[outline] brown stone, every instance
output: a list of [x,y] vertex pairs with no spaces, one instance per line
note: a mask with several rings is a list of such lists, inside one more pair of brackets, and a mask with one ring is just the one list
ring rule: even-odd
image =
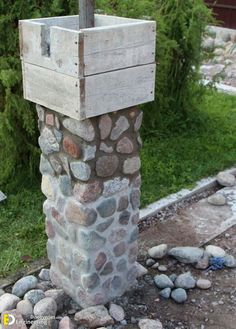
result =
[[106,262],[107,261],[107,257],[105,253],[101,252],[100,252],[97,257],[95,261],[95,267],[97,271],[100,271]]
[[96,211],[92,209],[81,206],[77,203],[72,201],[69,201],[67,204],[65,212],[67,218],[69,222],[71,222],[82,225],[86,226],[90,226],[91,225],[96,221],[97,215]]
[[138,253],[138,244],[137,242],[135,243],[130,247],[129,252],[129,261],[130,263],[134,263],[137,259]]
[[121,212],[122,211],[126,209],[127,209],[129,203],[128,198],[127,196],[122,196],[119,201],[118,206],[118,207],[117,211]]
[[84,203],[92,202],[98,199],[101,194],[102,190],[99,181],[94,181],[94,182],[86,184],[76,183],[74,189],[74,194],[76,199],[81,202]]
[[107,275],[113,272],[113,264],[111,261],[107,263],[104,267],[101,273],[102,277],[103,276]]
[[54,115],[52,114],[47,114],[46,117],[46,124],[52,126],[54,126]]
[[68,136],[66,136],[63,140],[63,148],[65,152],[74,158],[79,158],[81,154],[81,150],[79,146]]
[[124,254],[126,250],[126,246],[125,242],[121,242],[115,246],[113,250],[114,253],[116,257],[119,257]]
[[53,226],[51,222],[47,219],[46,222],[46,233],[49,239],[53,239],[55,236],[55,231]]
[[136,210],[140,207],[140,194],[141,194],[139,189],[136,189],[132,191],[130,197],[130,199],[133,209]]
[[117,147],[117,152],[125,154],[131,154],[133,152],[134,148],[132,141],[127,137],[124,137],[118,142]]
[[62,222],[62,217],[58,211],[53,207],[52,206],[51,213],[53,218],[61,225],[62,225],[63,221]]
[[70,275],[70,269],[69,265],[65,263],[63,259],[59,258],[61,259],[58,259],[57,264],[59,269],[62,274],[64,274],[64,275],[69,277]]
[[98,159],[96,163],[96,171],[98,176],[103,177],[107,177],[111,176],[115,173],[117,169],[119,164],[119,160],[117,156],[113,155],[109,155],[107,156],[103,156]]
[[102,115],[99,121],[99,123],[100,135],[102,140],[106,139],[109,135],[111,131],[112,125],[112,121],[109,115],[107,113],[106,115]]
[[116,243],[121,241],[126,235],[126,230],[122,228],[118,228],[113,230],[112,231],[109,237],[109,241],[112,243]]

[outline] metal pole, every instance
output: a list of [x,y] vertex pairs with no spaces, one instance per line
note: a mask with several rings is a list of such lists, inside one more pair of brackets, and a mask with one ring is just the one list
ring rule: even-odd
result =
[[95,0],[79,0],[79,28],[81,29],[94,27],[95,25],[95,19],[94,15],[95,7]]

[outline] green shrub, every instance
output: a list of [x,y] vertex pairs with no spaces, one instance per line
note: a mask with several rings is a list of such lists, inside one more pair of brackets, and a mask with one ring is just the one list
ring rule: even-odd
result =
[[[157,67],[156,98],[154,103],[145,105],[145,112],[144,131],[148,133],[163,129],[172,129],[174,124],[175,131],[180,126],[185,128],[189,126],[193,120],[197,116],[196,112],[201,102],[205,89],[199,82],[198,68],[201,61],[201,36],[206,26],[212,20],[210,12],[201,0],[96,0],[96,8],[105,13],[137,18],[149,17],[157,20]],[[37,171],[39,152],[37,142],[38,132],[34,105],[23,100],[21,69],[19,56],[18,35],[18,20],[22,19],[60,15],[75,14],[77,10],[78,0],[55,0],[51,1],[45,0],[0,0],[0,131],[0,185],[6,184],[9,179],[25,168],[28,175],[34,176]]]

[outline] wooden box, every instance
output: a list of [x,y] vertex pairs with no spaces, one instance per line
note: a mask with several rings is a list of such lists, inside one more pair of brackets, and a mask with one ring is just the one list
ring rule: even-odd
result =
[[19,21],[20,33],[20,44],[23,74],[24,98],[76,119],[81,120],[154,100],[155,74],[155,59],[156,23],[152,21],[137,20],[103,15],[95,15],[95,28],[79,29],[79,16],[72,16],[25,20]]

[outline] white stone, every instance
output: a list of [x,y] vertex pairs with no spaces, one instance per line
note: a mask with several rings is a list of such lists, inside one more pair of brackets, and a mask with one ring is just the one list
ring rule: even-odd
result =
[[77,161],[79,162],[73,162],[70,164],[73,175],[78,179],[82,181],[88,181],[90,177],[91,173],[91,169],[89,165],[81,161]]
[[210,203],[212,205],[218,206],[222,206],[226,204],[227,200],[226,199],[222,194],[218,193],[215,194],[207,198],[209,204]]
[[129,159],[125,160],[123,167],[123,173],[126,174],[133,174],[139,170],[141,166],[141,162],[139,157],[134,157],[130,158],[127,158]]
[[154,259],[161,259],[166,255],[168,250],[168,246],[165,244],[160,244],[162,245],[155,246],[149,249],[148,252],[149,256]]
[[50,281],[50,270],[48,269],[42,269],[39,274],[39,278],[44,281]]
[[79,324],[86,326],[93,329],[98,327],[112,325],[114,324],[114,320],[112,318],[108,313],[107,309],[102,305],[98,306],[95,306],[87,308],[75,314],[75,321]]
[[196,247],[174,247],[176,248],[172,248],[168,253],[168,255],[173,257],[177,259],[179,261],[183,263],[188,264],[196,263],[202,258],[204,254],[204,250],[200,248]]
[[127,118],[123,116],[120,116],[111,132],[111,136],[110,137],[113,141],[118,139],[122,134],[122,133],[126,131],[130,126],[129,122]]
[[229,173],[225,172],[220,172],[217,176],[217,180],[219,184],[226,187],[230,187],[235,185],[236,181],[235,176]]
[[140,263],[136,262],[135,263],[137,270],[137,278],[140,277],[141,277],[147,274],[148,272],[148,271],[144,266],[143,267]]
[[33,307],[29,300],[24,300],[20,301],[17,305],[17,308],[16,308],[18,312],[22,315],[24,319],[30,319],[33,314]]
[[212,245],[208,245],[206,248],[206,252],[212,257],[222,257],[226,256],[226,252],[221,248],[217,246]]
[[143,116],[143,112],[141,112],[137,117],[134,125],[134,129],[136,132],[141,128]]
[[112,318],[115,319],[115,320],[120,322],[120,321],[124,320],[125,316],[125,314],[124,309],[120,306],[113,303],[111,303],[109,308],[109,312]]
[[210,288],[212,284],[211,285],[211,281],[204,279],[199,279],[198,281],[197,279],[196,286],[200,289],[206,290]]
[[106,197],[108,197],[119,192],[123,191],[127,189],[129,185],[129,179],[125,178],[123,179],[119,177],[117,177],[112,180],[110,180],[104,183],[104,188],[103,195]]
[[163,329],[162,323],[158,320],[142,319],[141,319],[138,324],[140,329]]
[[58,329],[74,329],[75,327],[74,325],[68,316],[64,317],[63,317],[60,322],[59,325]]
[[4,293],[0,298],[0,314],[5,311],[15,309],[15,308],[17,304],[20,300],[20,298],[15,295],[7,293]]
[[103,142],[100,144],[100,150],[104,152],[109,154],[113,152],[113,147],[111,146],[109,146]]
[[83,121],[79,121],[74,119],[69,118],[65,118],[67,119],[63,120],[63,126],[67,129],[72,133],[80,137],[86,141],[90,142],[94,140],[95,136],[95,131],[93,126],[90,120],[88,119]]
[[36,104],[36,109],[38,116],[39,120],[43,122],[45,119],[45,111],[43,107],[38,104]]
[[43,193],[49,200],[54,201],[56,197],[56,193],[55,180],[56,179],[51,176],[47,175],[43,175],[42,178],[41,189]]
[[46,297],[38,302],[34,307],[34,315],[37,317],[55,316],[57,311],[57,305],[54,299],[49,297]]
[[96,150],[97,150],[96,146],[86,145],[84,145],[82,146],[83,150],[83,161],[89,161],[95,158],[96,154]]
[[50,129],[46,127],[44,127],[42,131],[41,135],[39,138],[39,145],[43,153],[47,155],[51,153],[58,152],[60,148],[60,146],[56,137]]

